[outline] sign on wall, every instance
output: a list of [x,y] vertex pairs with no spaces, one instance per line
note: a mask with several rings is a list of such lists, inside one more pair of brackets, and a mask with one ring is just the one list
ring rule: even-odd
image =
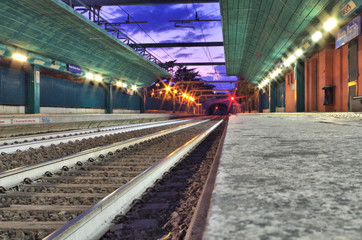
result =
[[342,16],[346,17],[348,15],[355,10],[356,10],[356,6],[357,7],[354,1],[353,0],[349,1],[346,5],[344,5],[340,11]]
[[338,32],[336,38],[336,42],[335,47],[336,49],[344,45],[361,34],[361,15],[360,15],[354,19],[344,27]]
[[11,119],[0,119],[0,125],[7,125],[11,124]]
[[69,64],[67,64],[67,71],[80,74],[82,73],[82,71],[81,67],[75,65]]
[[39,118],[23,118],[21,119],[13,119],[12,122],[14,124],[26,124],[39,123]]

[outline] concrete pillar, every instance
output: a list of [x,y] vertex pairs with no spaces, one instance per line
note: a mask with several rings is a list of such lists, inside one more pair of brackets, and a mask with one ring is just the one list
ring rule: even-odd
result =
[[263,111],[263,104],[264,106],[263,102],[262,93],[263,95],[263,90],[259,90],[258,94],[259,100],[259,113],[262,113]]
[[273,82],[274,83],[270,83],[269,88],[270,89],[269,94],[269,108],[270,112],[276,112],[277,93],[277,83]]
[[141,89],[139,93],[140,99],[140,113],[145,113],[146,111],[146,91],[144,88],[141,92]]
[[35,65],[31,65],[28,74],[28,100],[26,108],[26,113],[29,114],[35,114],[40,113],[40,71],[39,66]]
[[113,109],[112,94],[112,85],[110,84],[106,84],[106,90],[105,88],[106,94],[106,103],[105,101],[106,108],[106,112],[107,114],[111,114],[113,113]]
[[295,65],[295,69],[296,87],[296,112],[305,112],[305,74],[304,67],[305,65],[303,61],[298,61]]

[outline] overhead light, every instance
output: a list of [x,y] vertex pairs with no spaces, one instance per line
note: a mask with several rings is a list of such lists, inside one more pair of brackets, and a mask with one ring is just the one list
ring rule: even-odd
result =
[[133,85],[131,89],[134,91],[138,90],[137,89],[137,86],[135,85]]
[[117,81],[116,86],[121,87],[122,87],[123,83],[122,85],[122,82],[118,82]]
[[184,97],[184,99],[187,95],[185,93],[181,95]]
[[281,69],[279,68],[275,70],[271,75],[272,78],[276,77],[277,75],[281,73]]
[[335,18],[332,18],[328,20],[324,25],[324,29],[327,31],[329,31],[333,29],[337,24],[337,22]]
[[125,83],[124,82],[122,86],[124,87],[122,88],[127,88],[128,85]]
[[296,61],[296,57],[293,55],[291,55],[288,59],[290,63],[294,63],[292,62]]
[[171,87],[170,89],[170,86],[167,86],[166,89],[166,91],[170,91]]
[[175,95],[177,92],[177,90],[174,90]]
[[319,31],[318,31],[312,35],[312,40],[315,42],[319,41],[322,37],[322,33]]
[[92,80],[94,77],[93,73],[87,72],[89,73],[86,73],[85,77],[90,80]]
[[303,55],[303,50],[301,49],[297,49],[295,53],[296,56],[299,57]]
[[102,76],[100,75],[96,75],[94,78],[95,81],[100,82],[102,81]]
[[286,68],[287,67],[292,63],[287,59],[283,62],[283,64]]
[[23,61],[23,62],[27,60],[27,56],[24,55],[19,53],[14,53],[12,56],[12,58],[19,61]]

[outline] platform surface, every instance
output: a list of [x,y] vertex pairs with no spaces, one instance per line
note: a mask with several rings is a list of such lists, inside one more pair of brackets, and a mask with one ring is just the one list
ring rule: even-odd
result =
[[226,137],[208,217],[208,223],[203,239],[338,239],[362,239],[362,118],[337,118],[326,115],[300,114],[282,114],[254,115],[240,114],[230,118]]

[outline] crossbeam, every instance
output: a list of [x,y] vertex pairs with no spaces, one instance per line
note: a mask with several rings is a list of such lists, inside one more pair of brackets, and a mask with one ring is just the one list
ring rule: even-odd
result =
[[224,81],[180,81],[175,83],[175,85],[188,84],[205,84],[222,83],[236,83],[240,81],[234,80],[229,80],[231,81],[226,80]]
[[225,65],[225,62],[192,62],[176,63],[176,62],[171,65],[178,66],[208,66],[221,65]]
[[180,0],[176,1],[172,0],[79,0],[81,1],[75,0],[61,0],[64,2],[69,5],[71,4],[74,6],[83,6],[83,4],[89,6],[106,6],[127,5],[147,5],[166,4],[182,4],[203,3],[217,3],[220,1],[218,0]]
[[[145,48],[160,48],[179,47],[216,47],[223,46],[223,42],[182,42],[178,43],[141,43],[136,45]],[[132,44],[128,45],[132,47]]]

